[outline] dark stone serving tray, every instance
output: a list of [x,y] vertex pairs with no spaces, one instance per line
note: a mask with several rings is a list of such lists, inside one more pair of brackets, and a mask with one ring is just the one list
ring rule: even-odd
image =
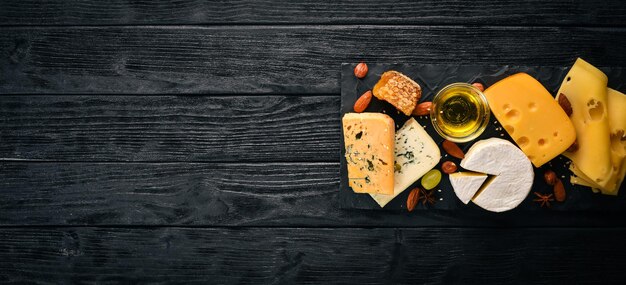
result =
[[[366,77],[360,80],[353,75],[354,64],[342,64],[341,81],[341,114],[352,112],[353,104],[360,95],[373,87],[385,70],[397,70],[415,80],[422,88],[422,96],[420,101],[431,101],[435,93],[445,85],[456,82],[481,82],[487,87],[508,76],[520,72],[525,72],[538,79],[554,96],[570,67],[497,66],[444,65],[402,64],[368,64],[369,71]],[[622,184],[619,195],[615,197],[593,193],[589,187],[575,186],[569,183],[570,172],[565,164],[569,159],[559,156],[535,171],[534,183],[530,194],[522,204],[512,211],[518,212],[535,211],[626,211],[626,183]],[[448,175],[444,174],[440,184],[435,189],[436,203],[432,205],[424,205],[420,202],[414,211],[421,211],[432,209],[473,213],[473,212],[486,211],[471,203],[465,205],[456,197],[448,179]],[[348,185],[343,133],[341,139],[340,167],[341,183],[339,196],[341,208],[366,209],[379,210],[381,209],[369,195],[354,193]],[[563,202],[552,202],[550,209],[542,208],[532,200],[537,197],[532,192],[547,194],[552,193],[552,189],[543,180],[543,171],[548,168],[553,169],[566,185],[567,199]],[[394,119],[398,129],[409,118],[401,114],[390,104],[378,100],[374,97],[366,112],[385,112]],[[498,137],[513,141],[491,113],[488,129],[478,138],[470,143],[458,144],[466,152],[475,141],[491,137]],[[609,78],[609,87],[625,92],[626,75],[621,68],[601,68]],[[410,191],[406,190],[382,209],[385,210],[406,211],[406,200]],[[443,139],[434,130],[427,115],[415,118],[440,146]],[[460,160],[449,156],[441,149],[442,158],[436,168],[440,169],[441,163],[447,160],[453,161],[458,165]],[[410,189],[420,184],[419,180]]]

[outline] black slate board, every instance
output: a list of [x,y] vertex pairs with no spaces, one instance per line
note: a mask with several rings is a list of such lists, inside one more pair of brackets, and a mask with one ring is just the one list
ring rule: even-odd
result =
[[[353,111],[353,104],[359,96],[374,86],[384,71],[396,69],[414,80],[423,87],[420,102],[431,101],[435,93],[448,84],[456,82],[480,82],[487,87],[508,76],[520,72],[525,72],[536,78],[554,95],[570,67],[505,66],[449,65],[407,64],[368,64],[369,71],[366,77],[360,80],[353,75],[354,64],[342,64],[341,83],[341,115]],[[519,212],[546,210],[533,201],[535,192],[546,194],[552,193],[552,189],[542,180],[545,169],[553,169],[565,184],[567,195],[565,202],[553,202],[550,211],[621,211],[626,209],[625,182],[620,189],[620,194],[616,197],[593,193],[590,188],[570,184],[569,180],[571,173],[567,168],[568,159],[563,156],[559,156],[540,168],[535,168],[535,179],[531,193],[522,204],[512,211]],[[471,203],[465,205],[457,198],[449,182],[448,176],[444,174],[440,183],[435,189],[436,204],[432,205],[417,204],[416,211],[432,210],[455,211],[463,213],[488,212]],[[368,194],[355,194],[348,185],[344,143],[342,135],[341,140],[340,166],[341,182],[339,199],[342,208],[366,209],[381,209]],[[382,112],[391,116],[396,123],[396,129],[400,128],[409,117],[398,112],[393,106],[374,97],[366,112]],[[487,130],[476,140],[459,145],[466,152],[475,141],[495,137],[512,140],[492,114]],[[622,68],[601,68],[609,78],[609,87],[622,91],[626,78]],[[409,191],[405,190],[382,209],[385,210],[406,211],[406,202]],[[434,130],[428,116],[416,117],[416,119],[440,146],[443,140]],[[441,163],[449,159],[458,165],[460,160],[447,155],[440,147],[442,158],[436,168],[440,169]],[[419,180],[409,188],[410,189],[419,185]]]

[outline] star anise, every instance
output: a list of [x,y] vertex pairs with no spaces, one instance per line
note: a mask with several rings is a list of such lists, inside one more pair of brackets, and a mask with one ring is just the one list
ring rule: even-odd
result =
[[420,198],[421,201],[422,199],[422,203],[424,206],[427,202],[428,203],[432,206],[435,202],[434,191],[425,190],[420,188],[421,193]]
[[534,192],[534,193],[538,198],[533,199],[534,202],[536,202],[540,203],[541,207],[547,206],[545,207],[550,207],[550,202],[553,201],[554,201],[553,194],[544,195],[537,192]]

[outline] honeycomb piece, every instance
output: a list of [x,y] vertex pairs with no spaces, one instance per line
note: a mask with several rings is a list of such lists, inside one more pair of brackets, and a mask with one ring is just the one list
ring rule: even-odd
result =
[[421,96],[421,86],[414,81],[401,73],[396,71],[391,70],[382,74],[381,78],[372,90],[375,97],[381,100],[385,100],[394,106],[405,115],[410,116]]

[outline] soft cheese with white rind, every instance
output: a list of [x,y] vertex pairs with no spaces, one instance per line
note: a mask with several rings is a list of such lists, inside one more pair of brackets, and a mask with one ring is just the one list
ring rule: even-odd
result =
[[528,195],[532,187],[534,176],[533,167],[530,161],[522,151],[510,142],[499,138],[490,138],[476,143],[470,148],[463,159],[460,164],[463,168],[478,172],[487,173],[495,176],[481,187],[478,194],[471,200],[477,205],[484,209],[495,212],[501,212],[513,209],[519,205]]
[[452,186],[456,195],[464,204],[468,204],[469,202],[474,196],[488,177],[488,175],[480,173],[466,172],[457,172],[449,175],[449,179]]
[[472,199],[474,203],[484,209],[494,212],[504,212],[516,208],[528,195],[532,187],[534,176],[531,172],[524,172],[519,175],[514,175],[508,174],[496,176],[483,185],[477,196]]
[[522,152],[510,142],[502,139],[494,138],[477,141],[467,152],[464,159],[461,161],[460,166],[466,169],[491,175],[500,175],[504,169],[503,166],[507,166],[510,168],[515,162],[506,160],[502,158],[503,153],[511,152],[515,154]]
[[395,138],[395,149],[394,153],[396,165],[394,175],[394,189],[392,195],[382,194],[370,194],[375,201],[382,207],[383,207],[405,190],[431,169],[435,167],[439,161],[441,156],[438,146],[434,141],[422,127],[414,118],[410,118],[396,133]]

